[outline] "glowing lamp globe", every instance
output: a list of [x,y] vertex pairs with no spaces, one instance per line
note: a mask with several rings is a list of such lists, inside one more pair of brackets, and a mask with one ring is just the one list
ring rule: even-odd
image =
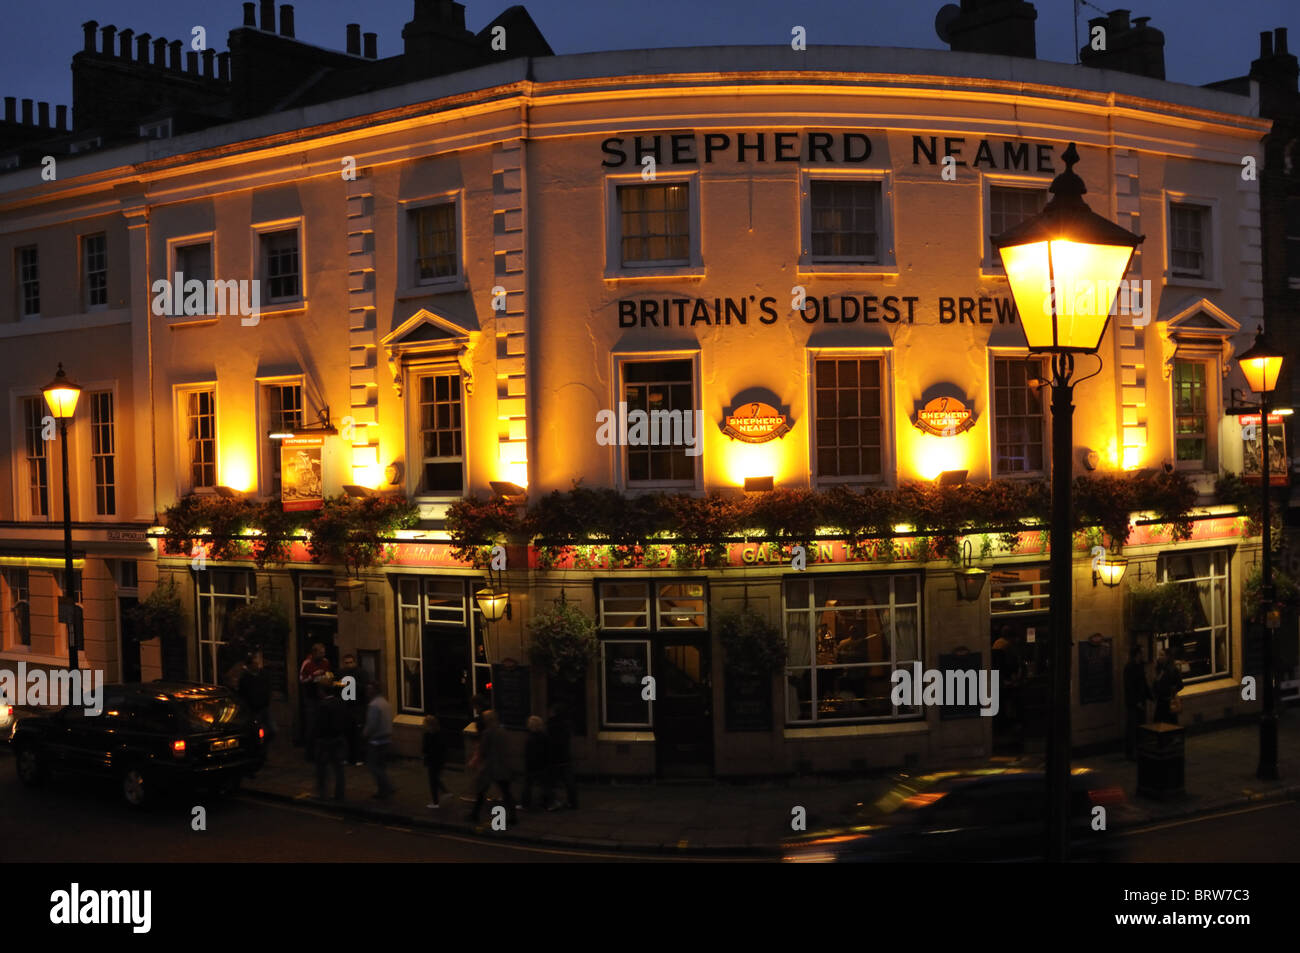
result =
[[1282,365],[1283,357],[1282,353],[1270,347],[1265,341],[1262,328],[1257,333],[1254,345],[1241,354],[1238,361],[1250,387],[1257,394],[1262,395],[1270,393],[1275,389]]
[[54,380],[42,389],[43,394],[52,415],[60,421],[72,418],[82,389],[67,377],[60,362]]
[[476,591],[475,598],[478,606],[485,619],[491,622],[496,622],[506,615],[509,603],[509,597],[507,592],[489,587]]
[[1062,156],[1067,168],[1057,176],[1049,189],[1053,196],[1040,213],[992,238],[993,247],[999,251],[1030,351],[1071,352],[1095,352],[1101,343],[1119,287],[1136,248],[1145,239],[1094,213],[1081,198],[1087,188],[1073,169],[1079,158],[1075,144],[1071,143]]

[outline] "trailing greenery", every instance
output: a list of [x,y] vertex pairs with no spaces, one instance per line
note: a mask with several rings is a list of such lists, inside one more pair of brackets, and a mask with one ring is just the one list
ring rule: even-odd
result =
[[[1272,567],[1272,573],[1275,601],[1282,609],[1294,611],[1300,608],[1300,585],[1291,577],[1276,567]],[[1257,563],[1251,571],[1246,580],[1243,596],[1246,619],[1253,619],[1258,615],[1262,577],[1262,565]]]
[[531,637],[528,649],[531,662],[559,678],[572,682],[580,680],[584,675],[590,662],[596,655],[599,645],[594,621],[585,615],[576,604],[561,600],[543,607],[528,624]]
[[1133,631],[1176,634],[1188,632],[1196,626],[1196,597],[1191,587],[1173,581],[1154,585],[1136,586],[1129,590],[1129,602],[1131,625]]
[[148,641],[156,638],[165,639],[177,639],[183,637],[184,627],[183,608],[177,587],[169,575],[167,582],[159,584],[149,596],[127,611],[128,617],[139,641]]
[[231,612],[229,633],[232,641],[240,642],[249,650],[286,645],[291,628],[289,617],[280,605],[263,596],[259,596]]
[[307,526],[310,535],[307,545],[313,561],[321,564],[340,565],[355,573],[390,561],[395,556],[391,542],[397,529],[409,528],[418,522],[418,508],[401,499],[381,497],[354,498],[339,496],[326,499]]
[[780,630],[754,609],[746,606],[739,610],[725,610],[717,615],[716,620],[724,653],[724,664],[729,671],[742,677],[763,677],[783,668],[786,660],[787,644]]

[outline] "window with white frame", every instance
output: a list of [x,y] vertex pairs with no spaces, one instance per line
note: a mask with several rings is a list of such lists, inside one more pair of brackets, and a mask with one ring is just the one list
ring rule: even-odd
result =
[[1002,269],[1001,257],[991,243],[991,237],[1002,233],[1039,213],[1046,203],[1049,194],[1046,186],[995,184],[989,182],[987,189],[987,227],[984,239],[986,267],[996,270]]
[[876,180],[842,179],[811,179],[808,186],[810,221],[809,239],[810,261],[816,263],[876,264],[880,262],[883,224],[882,203],[882,183]]
[[205,683],[218,684],[236,661],[239,647],[235,638],[233,613],[238,609],[252,601],[256,595],[256,581],[253,571],[210,568],[196,573],[198,646],[199,650],[199,680]]
[[281,439],[272,439],[271,435],[292,433],[305,425],[302,384],[298,382],[275,382],[262,385],[262,412],[266,427],[262,442],[264,458],[263,472],[267,494],[273,497],[279,496],[281,489]]
[[47,412],[43,396],[21,398],[22,423],[24,434],[27,511],[28,517],[49,517],[49,487],[48,444],[43,438],[44,427],[43,422]]
[[882,406],[884,363],[881,358],[847,356],[814,359],[815,454],[816,472],[818,479],[878,479],[883,475],[884,421]]
[[[469,696],[487,691],[492,679],[491,661],[487,656],[484,635],[486,624],[472,596],[482,584],[482,580],[431,576],[400,575],[396,579],[400,697],[400,709],[405,712],[436,714],[441,711],[455,714],[463,709],[468,714]],[[425,656],[425,638],[441,643],[445,651],[430,659]],[[462,647],[453,649],[449,640],[466,639]],[[468,670],[462,670],[458,659],[469,658]],[[439,697],[449,692],[456,697]]]
[[1007,475],[1044,472],[1046,468],[1046,418],[1042,387],[1035,388],[1028,385],[1031,379],[1043,380],[1046,376],[1043,358],[995,357],[993,361],[994,469],[995,475]]
[[300,250],[300,234],[297,226],[292,228],[261,232],[259,236],[260,252],[260,272],[266,300],[271,303],[292,301],[302,297]]
[[1200,550],[1160,554],[1158,570],[1161,583],[1172,583],[1182,590],[1191,613],[1192,623],[1190,630],[1183,633],[1156,633],[1156,652],[1168,651],[1187,682],[1226,676],[1230,671],[1229,556],[1228,550]]
[[39,315],[41,309],[40,290],[39,255],[38,246],[33,245],[17,249],[18,294],[19,312],[21,316],[27,317]]
[[193,389],[181,392],[180,398],[182,418],[183,460],[190,489],[215,487],[217,476],[217,455],[215,389]]
[[853,720],[880,720],[913,717],[919,713],[914,706],[895,706],[891,700],[892,671],[922,660],[919,577],[908,575],[839,575],[785,580],[783,589],[788,656],[786,673],[787,723],[812,724]]
[[102,516],[110,516],[116,514],[115,429],[113,392],[109,391],[100,391],[89,394],[92,465],[94,474],[96,513]]
[[412,239],[410,246],[414,253],[412,268],[412,284],[417,285],[435,284],[455,280],[460,275],[460,255],[457,207],[454,201],[413,208],[408,213]]
[[[620,363],[622,401],[626,403],[628,415],[628,440],[623,449],[625,482],[629,485],[692,485],[695,481],[698,452],[703,436],[696,428],[693,360],[687,359],[626,360]],[[644,414],[642,427],[638,428],[632,414],[639,411]],[[693,447],[686,444],[688,432],[694,441]]]
[[1178,467],[1199,470],[1206,469],[1209,456],[1209,437],[1210,427],[1208,391],[1208,364],[1204,361],[1177,359],[1173,362],[1171,381],[1173,392],[1175,435],[1175,459]]
[[101,233],[82,237],[83,282],[85,306],[89,309],[106,306],[108,302],[107,286],[108,276],[106,234]]
[[1044,613],[1050,610],[1050,566],[999,566],[990,573],[990,615],[1011,615]]
[[20,646],[28,647],[32,645],[30,583],[28,570],[24,568],[5,568],[0,576],[0,580],[4,585],[4,648],[8,649]]
[[691,260],[691,226],[690,187],[688,182],[666,182],[662,183],[618,185],[617,193],[621,249],[620,262],[625,267],[649,265],[688,265]]
[[461,377],[458,369],[442,368],[416,374],[413,395],[415,451],[412,455],[419,465],[418,493],[431,496],[460,496],[465,486],[464,426]]
[[1211,211],[1208,206],[1185,202],[1171,201],[1169,205],[1169,260],[1171,274],[1176,277],[1207,279],[1211,276],[1210,263],[1210,229]]
[[299,614],[305,616],[338,617],[338,599],[333,576],[328,574],[302,574],[298,576],[299,586]]

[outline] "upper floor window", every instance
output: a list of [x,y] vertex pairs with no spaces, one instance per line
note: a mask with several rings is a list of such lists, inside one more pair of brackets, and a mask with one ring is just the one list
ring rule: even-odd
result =
[[105,233],[83,236],[83,283],[86,309],[106,306],[108,302],[107,286],[108,282],[107,249]]
[[5,596],[4,645],[6,649],[16,646],[30,646],[32,642],[29,572],[25,568],[5,568],[0,578],[5,586]]
[[809,183],[809,200],[811,215],[810,249],[812,263],[847,263],[870,264],[880,262],[882,185],[880,181],[846,180],[814,180]]
[[47,444],[43,437],[43,421],[46,414],[46,407],[43,397],[23,397],[21,407],[26,456],[28,513],[29,517],[47,517],[49,513],[49,478]]
[[270,383],[262,386],[263,413],[267,428],[263,438],[263,448],[265,456],[264,473],[268,495],[279,496],[281,489],[281,439],[273,439],[272,435],[290,434],[304,426],[303,389],[301,383],[289,383]]
[[182,275],[182,281],[198,280],[205,283],[213,278],[212,245],[209,240],[176,246],[174,250],[174,270]]
[[301,283],[299,229],[295,228],[260,233],[261,273],[267,301],[274,303],[295,300],[302,296]]
[[216,487],[217,459],[215,391],[211,389],[189,390],[182,395],[184,435],[186,460],[191,489]]
[[464,487],[464,440],[461,378],[458,371],[427,373],[418,377],[416,396],[417,451],[420,468],[420,491],[433,495],[460,495]]
[[879,478],[883,472],[882,359],[850,357],[817,359],[814,364],[815,407],[816,473],[818,478]]
[[637,185],[620,185],[617,190],[621,232],[621,262],[623,266],[652,265],[685,265],[691,262],[691,239],[690,190],[687,182]]
[[414,209],[409,212],[413,234],[414,261],[413,265],[414,283],[418,285],[433,284],[454,279],[459,275],[459,247],[457,221],[457,207],[453,201]]
[[1039,213],[1047,201],[1048,191],[1045,187],[998,185],[990,183],[987,188],[987,210],[986,233],[984,237],[986,267],[1001,271],[1002,265],[1000,256],[992,246],[990,237],[1002,233]]
[[34,316],[39,314],[41,309],[40,292],[39,258],[38,247],[34,245],[17,249],[18,290],[19,288],[19,311],[22,316]]
[[96,513],[102,516],[115,515],[115,430],[113,396],[112,391],[103,391],[89,394],[92,460],[94,471],[96,502]]
[[1044,379],[1046,375],[1042,358],[994,358],[993,404],[994,408],[994,470],[997,475],[1044,472],[1045,468],[1045,446],[1046,422],[1042,388],[1031,388],[1028,382],[1031,378]]
[[1208,411],[1207,365],[1204,361],[1174,360],[1172,380],[1175,421],[1176,460],[1179,467],[1203,470],[1207,465],[1209,424]]
[[[626,403],[628,428],[625,450],[625,479],[628,484],[693,484],[695,476],[701,437],[695,425],[693,362],[689,359],[625,361],[621,366],[623,399]],[[642,425],[638,430],[632,414],[637,411],[643,412]]]
[[1171,274],[1177,277],[1210,278],[1210,207],[1182,202],[1171,202],[1169,208],[1169,257]]

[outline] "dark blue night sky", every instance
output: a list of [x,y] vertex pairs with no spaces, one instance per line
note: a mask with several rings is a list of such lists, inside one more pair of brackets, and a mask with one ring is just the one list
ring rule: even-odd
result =
[[[807,28],[808,42],[945,49],[933,30],[934,17],[944,0],[680,0],[527,0],[526,6],[558,54],[662,46],[785,44],[795,23]],[[224,49],[227,32],[242,22],[241,2],[233,0],[6,0],[7,28],[0,35],[0,94],[59,103],[71,103],[70,60],[82,43],[81,23],[87,19],[188,42],[193,25],[206,27],[209,47]],[[1295,0],[1158,0],[1132,8],[1133,16],[1146,16],[1166,35],[1166,69],[1169,80],[1196,85],[1245,74],[1258,51],[1258,32],[1282,26],[1291,28],[1291,52],[1300,47],[1300,7]],[[412,0],[301,0],[295,5],[297,38],[339,50],[345,47],[345,23],[358,20],[366,32],[377,32],[380,57],[401,52],[401,27],[412,15]],[[1073,0],[1039,0],[1037,27],[1038,58],[1074,62]],[[477,32],[512,0],[466,0],[467,27]],[[1086,36],[1087,18],[1100,15],[1099,6],[1083,3],[1079,20],[1080,37]]]

